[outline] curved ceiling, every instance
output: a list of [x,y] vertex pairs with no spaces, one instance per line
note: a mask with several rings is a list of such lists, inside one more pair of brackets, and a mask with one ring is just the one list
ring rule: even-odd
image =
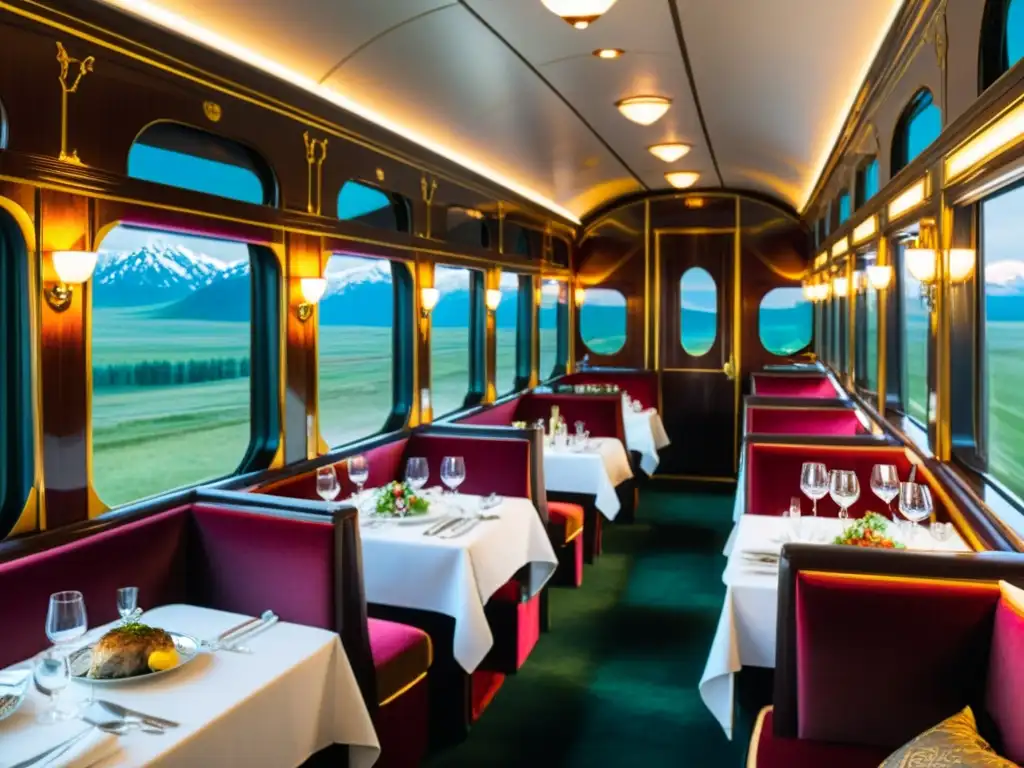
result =
[[[725,186],[764,192],[802,210],[875,54],[902,3],[890,0],[620,0],[586,31],[575,30],[544,8],[537,0],[197,0],[100,0],[185,34],[327,98],[573,219],[624,193],[667,188],[666,170],[699,171],[698,187]],[[617,112],[615,101],[639,93],[671,97],[673,105],[664,118],[647,128],[628,121]],[[646,151],[650,144],[679,140],[694,146],[688,156],[668,165]],[[616,60],[600,60],[591,53],[602,46],[624,49],[626,54]]]

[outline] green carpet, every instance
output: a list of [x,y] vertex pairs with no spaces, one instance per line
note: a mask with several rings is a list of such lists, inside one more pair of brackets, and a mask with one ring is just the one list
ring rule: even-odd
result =
[[724,599],[722,549],[731,527],[732,494],[671,493],[645,488],[635,525],[605,525],[604,553],[594,565],[586,567],[583,589],[551,589],[551,631],[543,635],[523,669],[507,681],[465,742],[428,762],[429,768],[557,766],[572,768],[600,766],[712,768],[743,765],[746,741],[730,742],[700,699],[697,688]]

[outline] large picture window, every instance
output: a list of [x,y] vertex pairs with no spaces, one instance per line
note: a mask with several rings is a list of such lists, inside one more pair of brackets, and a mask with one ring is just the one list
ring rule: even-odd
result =
[[929,412],[928,364],[929,312],[921,297],[921,283],[914,278],[907,266],[903,246],[899,247],[901,269],[900,276],[901,298],[901,347],[902,351],[901,374],[902,404],[906,415],[923,425],[927,425]]
[[435,287],[440,291],[440,298],[432,313],[431,359],[432,393],[432,409],[435,417],[450,413],[463,407],[471,385],[470,346],[473,310],[472,275],[469,269],[438,265],[435,269]]
[[326,269],[327,289],[319,304],[318,379],[319,422],[322,436],[330,446],[337,446],[374,434],[383,428],[392,410],[393,402],[395,289],[390,262],[382,259],[336,254],[329,259]]
[[251,441],[250,405],[252,272],[249,246],[241,243],[197,238],[149,230],[119,227],[111,231],[99,246],[99,261],[92,282],[92,376],[93,476],[99,498],[113,506],[232,473],[242,464]]
[[626,299],[619,290],[600,288],[587,288],[584,292],[584,303],[579,312],[580,336],[587,349],[598,355],[612,355],[618,353],[625,345],[627,325]]
[[502,395],[514,391],[517,375],[517,360],[520,290],[520,276],[511,272],[502,272],[500,280],[501,301],[496,312],[496,362],[495,385],[497,394]]
[[556,366],[561,362],[559,356],[560,336],[564,334],[568,316],[567,308],[568,294],[567,283],[554,280],[544,282],[541,292],[541,300],[539,310],[539,362],[538,375],[540,381],[545,381],[553,376]]
[[762,298],[759,308],[759,334],[762,345],[769,353],[782,356],[792,355],[806,348],[811,341],[813,333],[813,305],[804,296],[801,288],[793,287],[779,287],[770,291]]

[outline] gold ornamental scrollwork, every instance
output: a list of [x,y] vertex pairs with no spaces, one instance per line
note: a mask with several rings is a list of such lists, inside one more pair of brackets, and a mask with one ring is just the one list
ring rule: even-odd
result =
[[435,177],[428,180],[427,175],[421,175],[421,186],[422,198],[426,208],[426,228],[425,237],[432,238],[432,217],[431,210],[434,197],[438,187],[438,183]]
[[219,122],[223,114],[221,106],[217,103],[212,101],[203,101],[203,111],[207,119],[214,123]]
[[[308,213],[320,215],[322,210],[322,192],[323,164],[327,155],[328,138],[311,139],[308,132],[303,133],[308,171],[308,186],[307,209]],[[315,205],[314,202],[314,165],[316,166],[315,177]]]
[[[77,165],[83,165],[76,150],[68,151],[68,98],[70,94],[76,93],[84,77],[94,71],[95,59],[92,55],[80,60],[70,57],[62,43],[57,41],[57,59],[60,65],[60,72],[58,78],[62,90],[61,113],[61,145],[59,157],[60,161]],[[77,65],[78,69],[73,81],[69,81],[72,65]]]

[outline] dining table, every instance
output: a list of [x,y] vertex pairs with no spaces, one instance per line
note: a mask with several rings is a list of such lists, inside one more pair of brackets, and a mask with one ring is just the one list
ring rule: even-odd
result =
[[585,444],[546,440],[544,451],[545,489],[550,492],[594,495],[596,508],[609,520],[614,520],[622,507],[616,490],[617,486],[634,477],[627,452],[621,441],[615,438],[595,437],[587,440]]
[[[722,609],[699,687],[700,697],[731,740],[733,732],[735,676],[743,666],[775,668],[778,585],[778,557],[784,544],[793,540],[831,546],[843,546],[832,543],[852,521],[833,518],[804,517],[796,524],[786,517],[746,514],[739,518],[724,552],[728,559],[722,577],[726,590]],[[895,531],[890,522],[886,534],[904,543],[907,549],[955,553],[972,551],[954,529],[946,527],[947,539],[937,539],[923,525],[911,536]]]
[[533,501],[525,498],[507,497],[502,498],[440,492],[437,488],[422,491],[431,503],[427,515],[383,519],[374,514],[373,489],[350,499],[360,510],[364,586],[367,602],[394,607],[430,611],[455,619],[453,656],[463,669],[470,674],[480,665],[495,642],[485,614],[486,601],[517,573],[525,572],[527,598],[536,595],[552,576],[559,561]]
[[640,467],[648,476],[653,475],[660,461],[659,451],[669,445],[670,441],[659,413],[654,407],[636,411],[633,407],[626,407],[623,413],[627,448],[640,454]]
[[[153,734],[134,727],[119,735],[106,732],[76,717],[53,723],[38,723],[36,717],[48,698],[31,688],[22,707],[0,724],[0,767],[14,766],[81,733],[81,737],[61,759],[61,764],[101,768],[150,766],[191,768],[214,765],[276,768],[299,765],[319,751],[334,744],[347,745],[351,768],[370,768],[379,757],[380,747],[369,713],[338,635],[331,631],[279,621],[243,641],[246,652],[224,650],[202,651],[189,661],[163,674],[91,683],[72,679],[61,699],[94,720],[111,721],[112,715],[102,701],[176,724]],[[202,640],[210,639],[252,617],[186,604],[168,604],[144,612],[140,622]],[[92,630],[81,642],[96,640],[115,623]],[[31,660],[10,669],[31,669]]]

